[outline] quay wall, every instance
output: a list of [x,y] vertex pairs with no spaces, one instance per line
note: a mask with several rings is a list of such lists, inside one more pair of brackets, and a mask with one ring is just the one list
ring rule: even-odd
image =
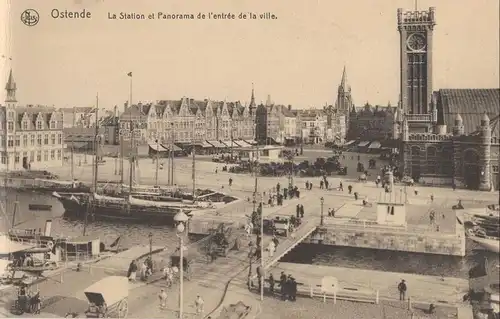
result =
[[465,257],[465,234],[458,229],[456,233],[422,232],[413,232],[402,229],[382,229],[344,225],[329,225],[324,227],[319,227],[307,238],[302,243],[306,243],[363,248],[399,251],[443,255],[456,256]]

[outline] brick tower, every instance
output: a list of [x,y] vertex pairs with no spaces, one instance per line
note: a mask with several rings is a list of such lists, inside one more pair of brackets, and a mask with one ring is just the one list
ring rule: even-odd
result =
[[430,132],[432,129],[432,115],[430,109],[432,90],[432,45],[433,29],[436,24],[435,19],[435,9],[431,7],[428,11],[404,11],[398,8],[397,12],[398,30],[400,34],[400,92],[401,106],[408,120],[411,131],[420,132]]

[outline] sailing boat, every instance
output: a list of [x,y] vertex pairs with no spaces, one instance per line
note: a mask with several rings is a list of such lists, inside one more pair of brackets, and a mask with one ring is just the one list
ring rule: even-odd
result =
[[[95,154],[94,169],[94,191],[91,195],[65,194],[52,193],[54,197],[58,198],[64,207],[66,216],[80,219],[89,217],[94,220],[113,220],[151,223],[160,224],[172,224],[174,216],[181,210],[190,215],[192,211],[205,209],[213,207],[212,202],[198,202],[191,199],[189,202],[184,200],[164,202],[144,199],[134,197],[133,180],[136,156],[131,154],[129,158],[130,163],[129,168],[129,185],[128,196],[108,196],[98,194],[97,179],[98,164],[99,160],[98,147],[98,124],[96,121]],[[134,139],[131,135],[132,150],[134,145]],[[96,120],[97,122],[97,111],[98,107],[96,107]]]

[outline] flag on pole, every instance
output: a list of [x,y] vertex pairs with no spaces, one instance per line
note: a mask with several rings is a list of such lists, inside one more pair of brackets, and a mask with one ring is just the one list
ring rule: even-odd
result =
[[130,77],[132,77],[132,72],[129,72],[127,75]]

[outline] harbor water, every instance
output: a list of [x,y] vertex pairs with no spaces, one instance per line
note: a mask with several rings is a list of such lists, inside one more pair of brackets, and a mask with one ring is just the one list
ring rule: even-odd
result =
[[[308,244],[301,244],[284,257],[283,261],[287,262],[326,265],[355,268],[448,277],[468,278],[468,270],[480,262],[486,257],[489,259],[498,258],[498,255],[484,251],[468,241],[466,249],[466,257],[459,257],[412,253],[345,247],[336,247],[324,245]],[[74,237],[83,235],[84,222],[64,219],[63,208],[59,201],[51,196],[28,192],[17,192],[12,190],[7,192],[7,201],[3,203],[6,213],[2,210],[0,217],[0,231],[5,232],[11,228],[14,208],[14,202],[18,202],[14,224],[16,228],[22,229],[31,228],[43,228],[47,218],[52,220],[52,234],[58,236],[69,236]],[[139,244],[149,245],[149,233],[151,233],[154,246],[176,247],[177,241],[175,230],[170,226],[121,224],[110,222],[90,222],[86,229],[86,235],[99,236],[102,242],[109,245],[121,235],[120,246],[124,248]],[[29,211],[28,204],[45,204],[52,205],[52,211]]]

